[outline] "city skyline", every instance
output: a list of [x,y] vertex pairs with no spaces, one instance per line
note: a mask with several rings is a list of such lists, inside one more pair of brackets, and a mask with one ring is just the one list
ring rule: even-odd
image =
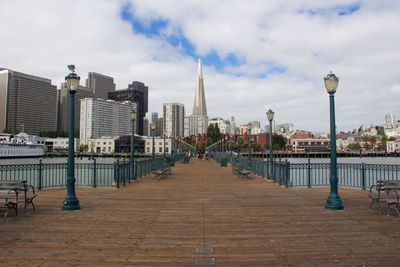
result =
[[[76,4],[72,13],[60,12],[70,7],[69,1],[0,2],[0,22],[5,29],[0,39],[4,53],[0,54],[1,67],[50,79],[58,86],[66,76],[65,65],[75,63],[81,76],[89,72],[95,72],[114,77],[119,89],[135,80],[144,82],[149,88],[149,112],[161,112],[163,103],[178,102],[190,107],[198,58],[202,58],[209,118],[236,116],[238,125],[255,120],[267,124],[265,113],[268,108],[274,109],[277,123],[293,123],[297,129],[327,132],[329,127],[329,114],[328,97],[323,84],[323,77],[331,70],[340,78],[336,97],[337,131],[348,131],[367,123],[382,125],[384,114],[391,113],[398,115],[397,99],[400,93],[400,74],[396,64],[400,58],[397,45],[400,37],[399,18],[400,5],[399,1],[337,1],[333,3],[304,1],[255,1],[250,4],[239,1],[220,2],[208,1],[184,1],[177,6],[175,1],[86,1]],[[70,35],[60,34],[68,30],[77,34],[71,40]]]

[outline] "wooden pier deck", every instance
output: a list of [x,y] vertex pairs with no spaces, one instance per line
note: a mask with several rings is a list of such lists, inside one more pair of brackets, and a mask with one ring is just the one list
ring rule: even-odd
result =
[[229,167],[220,167],[215,161],[203,161],[194,159],[188,164],[177,164],[173,169],[173,175],[164,180],[156,180],[149,176],[121,188],[77,188],[77,195],[83,208],[79,211],[67,212],[59,210],[65,194],[65,189],[42,190],[36,200],[37,211],[29,211],[0,224],[0,266],[400,266],[400,219],[392,216],[380,215],[376,209],[370,209],[366,190],[339,189],[346,210],[333,212],[323,209],[329,189],[288,189],[255,176],[248,180],[239,180],[234,178]]

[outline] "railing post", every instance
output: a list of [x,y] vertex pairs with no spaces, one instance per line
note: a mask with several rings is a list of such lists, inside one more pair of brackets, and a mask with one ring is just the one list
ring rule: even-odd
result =
[[308,159],[307,168],[307,187],[310,188],[311,188],[311,163],[310,159]]
[[42,166],[43,168],[42,163],[42,159],[39,160],[38,173],[38,190],[42,190]]
[[288,162],[287,158],[286,161],[286,165],[285,163],[286,168],[285,175],[285,185],[287,189],[289,187],[290,177],[290,162]]
[[361,163],[361,184],[362,190],[365,190],[366,188],[366,182],[365,167],[365,163]]
[[96,188],[97,186],[97,165],[96,160],[94,157],[93,164],[93,188]]
[[122,178],[123,182],[123,186],[126,186],[126,165],[125,158],[123,159],[122,170],[122,176],[123,176]]
[[120,186],[119,168],[119,159],[117,159],[117,160],[114,164],[114,179],[116,183],[116,187],[119,188]]

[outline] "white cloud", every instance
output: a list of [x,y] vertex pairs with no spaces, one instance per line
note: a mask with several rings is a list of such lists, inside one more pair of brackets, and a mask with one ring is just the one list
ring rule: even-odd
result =
[[[66,74],[66,64],[75,63],[82,78],[91,70],[115,77],[118,88],[124,88],[135,79],[141,81],[150,86],[150,111],[161,111],[163,102],[180,102],[185,104],[187,112],[191,113],[197,67],[195,59],[183,54],[183,50],[171,46],[164,39],[156,36],[151,38],[135,33],[128,21],[121,20],[121,9],[129,2],[134,15],[145,24],[157,19],[167,20],[169,24],[163,33],[167,35],[180,32],[193,44],[197,54],[204,56],[213,51],[223,58],[232,53],[245,60],[243,65],[226,67],[225,71],[219,72],[212,66],[204,66],[204,77],[209,116],[234,116],[240,124],[254,119],[266,124],[265,111],[270,107],[275,111],[277,123],[293,122],[297,128],[324,131],[329,128],[328,97],[323,86],[323,77],[332,69],[341,79],[336,96],[337,130],[350,130],[362,123],[383,124],[384,113],[391,112],[400,115],[396,99],[398,95],[400,51],[398,47],[400,40],[400,1],[360,1],[360,9],[349,16],[337,16],[337,7],[352,4],[344,0],[327,3],[309,0],[291,1],[191,1],[167,0],[125,1],[87,0],[75,2],[65,1],[38,0],[34,1],[0,1],[1,49],[0,66],[52,79],[57,86]],[[271,62],[286,69],[285,73],[268,74],[263,78],[257,78],[258,74],[271,71]],[[321,12],[311,16],[309,10]]]

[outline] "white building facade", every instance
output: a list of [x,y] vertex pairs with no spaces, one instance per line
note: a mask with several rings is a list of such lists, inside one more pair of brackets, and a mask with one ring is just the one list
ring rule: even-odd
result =
[[[155,155],[163,155],[164,153],[164,138],[156,137],[154,139],[154,149]],[[145,146],[144,150],[146,155],[152,155],[153,143],[153,138],[151,137],[146,137],[143,139],[145,142]],[[165,140],[165,154],[169,155],[170,153],[171,155],[172,148],[172,144],[171,139],[167,138]]]
[[184,137],[187,137],[200,134],[203,134],[207,132],[208,122],[208,117],[199,115],[197,116],[192,115],[192,116],[185,117],[184,122]]
[[177,103],[164,103],[163,106],[163,131],[167,137],[180,137],[184,136],[184,127],[185,109],[183,104]]
[[111,100],[107,100],[90,98],[81,99],[80,124],[80,136],[81,144],[89,145],[89,139],[97,139],[106,137],[110,138],[128,134],[130,134],[132,130],[130,115],[131,110],[136,107],[136,104],[128,101],[122,103]]

